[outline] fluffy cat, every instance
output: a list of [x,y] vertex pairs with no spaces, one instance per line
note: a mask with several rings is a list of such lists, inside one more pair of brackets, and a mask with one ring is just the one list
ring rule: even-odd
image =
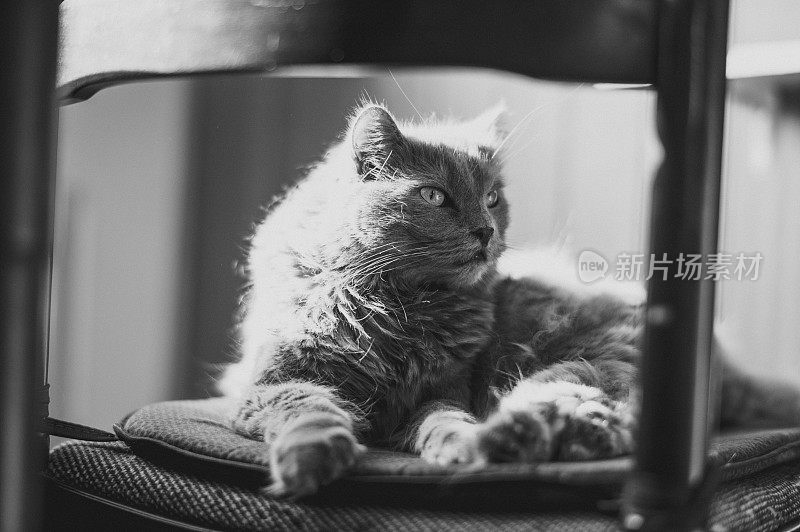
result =
[[[503,252],[508,213],[499,161],[492,156],[503,140],[496,110],[464,123],[398,124],[384,107],[368,103],[353,115],[345,138],[331,148],[324,160],[272,207],[253,237],[247,267],[251,282],[243,303],[241,361],[229,369],[221,385],[225,394],[241,396],[232,423],[237,431],[267,443],[275,495],[302,496],[341,476],[368,444],[417,452],[425,459],[438,464],[590,459],[631,453],[635,423],[635,384],[642,307],[608,294],[581,294],[556,283],[499,275],[496,262]],[[774,397],[733,371],[725,374],[723,419],[730,422],[770,415],[789,422],[799,422],[800,402],[793,390],[785,390],[783,407],[776,407]]]

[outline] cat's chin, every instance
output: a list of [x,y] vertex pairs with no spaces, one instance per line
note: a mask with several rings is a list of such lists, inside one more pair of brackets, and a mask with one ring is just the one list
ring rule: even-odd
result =
[[471,257],[464,261],[458,264],[461,266],[478,266],[482,264],[488,264],[489,260],[486,250],[479,250],[474,253]]
[[411,272],[404,272],[397,277],[404,284],[409,287],[423,286],[445,288],[459,290],[470,289],[486,283],[497,275],[496,265],[494,261],[478,260],[454,265],[449,268],[443,268],[436,271],[432,270]]
[[495,263],[484,258],[476,258],[460,266],[459,271],[454,275],[453,286],[461,288],[470,288],[485,282],[488,279],[493,277],[496,271]]

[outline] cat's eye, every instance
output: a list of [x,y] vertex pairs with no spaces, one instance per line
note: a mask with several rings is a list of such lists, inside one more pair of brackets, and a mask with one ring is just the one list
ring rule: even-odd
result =
[[436,206],[440,206],[445,203],[446,197],[444,192],[437,188],[433,187],[422,187],[420,190],[420,194],[423,199],[430,204]]
[[486,194],[486,205],[490,208],[494,207],[498,204],[499,200],[499,195],[497,190],[493,190]]

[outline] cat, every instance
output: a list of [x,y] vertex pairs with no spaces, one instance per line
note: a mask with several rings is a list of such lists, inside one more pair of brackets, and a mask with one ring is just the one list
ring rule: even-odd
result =
[[[247,265],[250,284],[244,295],[240,328],[242,360],[228,369],[220,387],[228,395],[239,397],[231,425],[240,433],[267,443],[272,481],[268,491],[280,497],[305,496],[344,474],[368,445],[411,451],[436,464],[578,460],[612,457],[633,452],[636,423],[636,376],[643,307],[607,293],[584,294],[535,277],[504,276],[498,270],[509,218],[498,147],[503,144],[502,109],[493,109],[468,122],[398,123],[384,106],[367,102],[352,114],[346,134],[311,172],[273,204],[252,238]],[[731,369],[723,384],[723,421],[738,422],[771,415],[789,423],[800,422],[798,393],[783,387],[782,400]]]

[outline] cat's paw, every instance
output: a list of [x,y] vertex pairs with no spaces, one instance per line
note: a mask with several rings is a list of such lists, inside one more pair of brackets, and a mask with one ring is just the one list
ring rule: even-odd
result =
[[500,410],[488,418],[478,429],[476,440],[476,449],[481,462],[524,462],[528,463],[549,460],[553,453],[554,432],[551,427],[549,419],[549,412],[544,408],[540,409],[536,408],[528,410]]
[[267,488],[267,492],[274,496],[285,498],[296,498],[315,493],[320,486],[330,483],[343,475],[345,471],[355,463],[359,455],[366,451],[365,447],[357,443],[355,436],[346,427],[336,426],[320,427],[316,425],[301,425],[293,428],[280,435],[274,442],[270,451],[270,461],[272,484]]
[[634,418],[627,404],[615,402],[605,398],[601,400],[592,400],[582,403],[569,418],[561,433],[558,448],[558,459],[567,461],[609,458],[631,453],[634,449],[633,431],[635,427]]
[[477,450],[482,459],[488,462],[524,462],[531,463],[556,459],[569,460],[581,460],[613,456],[630,452],[632,445],[632,416],[622,409],[599,389],[569,382],[557,382],[541,383],[528,381],[519,383],[508,395],[502,398],[497,410],[477,430]]
[[421,449],[420,456],[427,462],[443,466],[455,464],[470,464],[476,462],[479,456],[476,445],[476,432],[473,425],[469,425],[460,431],[450,433],[446,437],[439,439],[432,439]]

